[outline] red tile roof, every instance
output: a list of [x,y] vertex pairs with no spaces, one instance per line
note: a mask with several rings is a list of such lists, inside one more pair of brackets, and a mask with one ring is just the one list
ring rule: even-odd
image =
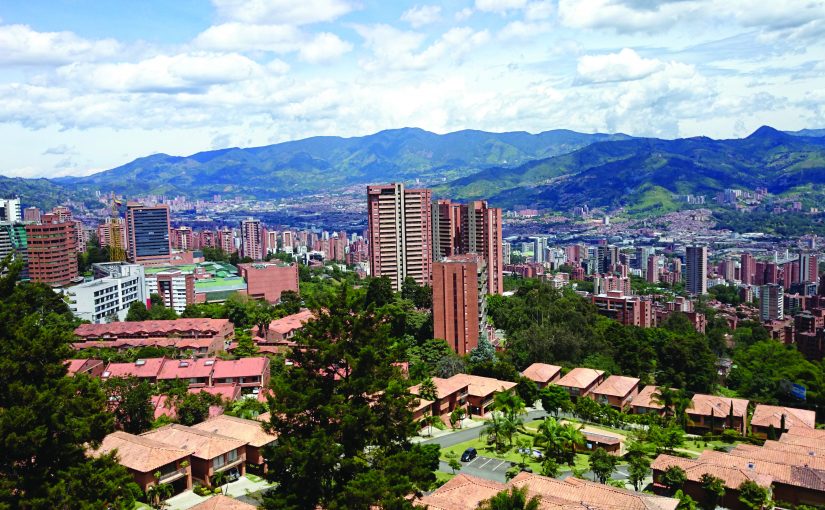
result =
[[522,375],[538,383],[547,383],[559,374],[561,370],[559,366],[542,363],[533,363],[522,372]]
[[170,320],[153,320],[130,322],[115,322],[103,324],[82,324],[76,328],[75,334],[83,338],[94,337],[129,335],[162,336],[167,336],[171,333],[195,331],[203,333],[217,333],[229,323],[229,319],[193,318]]
[[702,475],[707,474],[714,476],[723,480],[727,488],[738,488],[744,481],[751,480],[764,487],[769,487],[773,481],[773,477],[768,474],[751,469],[741,467],[739,462],[712,462],[701,460],[678,457],[662,454],[653,461],[651,468],[656,471],[664,471],[671,467],[676,466],[682,468],[685,472],[689,481],[700,482]]
[[243,441],[177,424],[171,424],[145,433],[140,436],[175,446],[183,450],[193,451],[193,455],[199,458],[209,460],[245,445]]
[[556,382],[556,385],[573,388],[586,389],[604,375],[604,371],[600,370],[579,367],[573,369]]
[[94,451],[94,455],[102,455],[116,450],[119,463],[128,468],[141,473],[152,473],[159,468],[176,461],[186,459],[192,452],[191,450],[177,448],[168,444],[145,437],[135,435],[120,431],[116,431],[105,437],[98,449]]
[[241,387],[236,383],[231,384],[226,384],[210,387],[201,387],[189,388],[188,393],[197,394],[202,392],[219,396],[225,400],[234,401],[241,397]]
[[612,375],[596,387],[593,391],[594,394],[619,397],[622,398],[626,397],[633,389],[638,387],[640,380],[641,379],[616,375]]
[[[308,309],[304,309],[295,314],[289,315],[282,318],[274,320],[269,324],[268,329],[281,335],[285,335],[295,330],[301,329],[306,323],[315,318],[314,312]],[[257,325],[252,330],[252,335],[259,335]]]
[[768,427],[772,425],[778,430],[782,424],[782,416],[784,415],[785,431],[791,427],[799,427],[811,429],[815,428],[815,423],[816,415],[815,411],[786,407],[757,404],[751,419],[751,425],[757,426]]
[[269,358],[263,357],[251,357],[234,360],[217,360],[212,374],[213,379],[219,379],[243,377],[249,377],[261,375],[269,364]]
[[109,363],[102,375],[104,379],[111,377],[124,377],[133,376],[143,378],[156,378],[160,372],[166,358],[149,358],[147,359],[140,359],[133,363]]
[[696,415],[707,416],[715,415],[717,417],[729,416],[732,404],[733,408],[733,415],[737,417],[743,417],[747,415],[748,400],[718,396],[699,394],[695,394],[692,399],[691,403],[691,407],[687,409],[687,413]]
[[465,374],[457,374],[448,379],[448,381],[455,381],[457,385],[466,384],[468,387],[468,394],[472,396],[481,397],[486,397],[494,393],[504,391],[508,391],[518,385],[513,382],[500,380],[492,378]]
[[100,360],[88,359],[70,359],[66,360],[67,372],[68,375],[73,375],[81,371],[85,372],[99,365],[103,365],[104,362]]
[[[432,380],[435,386],[438,399],[442,399],[447,397],[468,387],[469,383],[467,381],[453,378],[446,379],[435,377],[433,377]],[[420,385],[416,385],[410,388],[410,393],[417,395],[420,387]]]
[[752,445],[740,444],[731,450],[730,454],[736,456],[746,458],[753,461],[758,461],[762,460],[775,463],[796,466],[807,466],[816,469],[825,470],[825,457],[820,457],[808,454],[811,452],[801,453],[793,452],[786,449],[768,448]]
[[664,405],[659,402],[652,396],[658,391],[658,387],[653,385],[649,385],[644,387],[632,401],[631,405],[643,408],[655,409],[659,410],[664,409]]
[[825,441],[825,429],[813,429],[805,427],[791,426],[783,435],[788,435],[797,436]]
[[196,359],[167,360],[159,372],[158,379],[165,380],[199,378],[208,378],[211,374],[214,366],[216,362],[216,358],[199,358]]

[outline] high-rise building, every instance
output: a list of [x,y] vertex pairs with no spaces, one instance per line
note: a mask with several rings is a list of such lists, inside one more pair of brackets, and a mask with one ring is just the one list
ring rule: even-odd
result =
[[218,247],[224,252],[228,254],[234,253],[236,251],[236,247],[234,239],[234,233],[231,228],[225,227],[217,232],[218,242]]
[[194,240],[192,228],[185,226],[181,226],[172,229],[172,245],[174,249],[182,251],[190,251],[194,249]]
[[66,291],[70,310],[81,319],[96,323],[102,323],[110,319],[121,321],[125,320],[130,304],[137,301],[145,302],[145,291],[144,270],[143,266],[137,264],[115,263],[94,264],[93,268],[97,279],[86,282],[70,287]]
[[798,281],[803,283],[814,282],[818,282],[818,263],[816,255],[805,253],[799,255],[799,270]]
[[427,189],[406,189],[403,184],[394,183],[387,185],[368,186],[368,211],[370,246],[370,266],[371,274],[376,277],[388,276],[396,292],[400,290],[405,277],[412,277],[421,285],[431,284],[432,260],[432,232],[431,191]]
[[502,213],[500,208],[490,208],[485,201],[473,201],[467,204],[457,204],[444,199],[433,203],[433,257],[436,262],[444,257],[459,254],[478,254],[486,260],[489,277],[489,293],[494,294],[503,294],[503,271]]
[[18,222],[22,221],[22,216],[20,199],[15,197],[16,198],[0,199],[0,221],[11,222]]
[[784,290],[782,286],[777,284],[768,284],[760,287],[760,315],[762,321],[779,320],[784,319]]
[[58,215],[44,214],[41,218],[41,224],[25,224],[28,257],[29,277],[34,281],[43,283],[53,286],[62,286],[71,284],[78,279],[78,262],[76,252],[77,237],[74,222],[68,221],[60,221]]
[[457,354],[462,355],[469,353],[477,346],[486,321],[487,268],[485,259],[479,255],[468,254],[449,257],[433,263],[433,313],[434,337],[445,339]]
[[263,244],[261,222],[250,217],[242,221],[240,225],[241,235],[241,249],[243,257],[248,257],[253,260],[258,261],[263,259]]
[[38,223],[41,221],[41,211],[36,207],[29,207],[24,210],[23,215],[23,221],[27,222],[31,222]]
[[164,263],[169,262],[171,253],[170,230],[170,211],[167,205],[144,206],[138,203],[129,203],[126,214],[128,257],[131,262],[138,263]]
[[144,279],[146,287],[145,294],[147,298],[153,294],[158,294],[167,308],[172,308],[179,314],[183,312],[187,305],[195,303],[195,278],[193,273],[189,272],[185,272],[177,268],[171,267],[167,270],[164,270],[146,275]]
[[743,284],[748,285],[752,285],[755,283],[756,269],[756,262],[753,256],[749,253],[743,253],[740,258],[740,279]]
[[688,246],[686,250],[686,289],[689,294],[694,295],[703,295],[707,293],[707,261],[708,249],[704,246]]
[[659,283],[659,257],[655,255],[649,255],[647,260],[646,271],[646,281],[652,283]]
[[547,238],[543,237],[535,237],[533,243],[533,260],[537,263],[543,263],[545,260],[545,254],[547,246]]
[[22,268],[19,277],[21,279],[28,279],[28,269],[27,236],[24,224],[19,222],[14,223],[10,222],[0,222],[0,260],[5,259],[5,257],[11,255],[12,260],[22,262]]
[[509,242],[503,241],[502,244],[502,259],[503,264],[511,264],[511,255],[512,247]]

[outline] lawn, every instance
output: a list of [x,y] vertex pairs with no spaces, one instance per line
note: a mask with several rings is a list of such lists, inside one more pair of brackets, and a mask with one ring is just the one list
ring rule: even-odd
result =
[[148,504],[137,501],[136,500],[133,510],[152,510],[152,507]]
[[451,473],[447,473],[439,471],[435,471],[436,478],[436,482],[437,486],[440,486],[452,479],[455,475]]

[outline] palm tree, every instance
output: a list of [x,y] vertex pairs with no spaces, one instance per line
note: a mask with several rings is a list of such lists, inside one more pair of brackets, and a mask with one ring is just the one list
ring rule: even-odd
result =
[[538,496],[534,496],[528,500],[526,487],[519,488],[511,487],[509,491],[505,490],[488,499],[481,502],[478,507],[479,510],[539,510],[540,506],[540,500]]
[[493,435],[496,450],[500,449],[501,438],[503,430],[503,417],[501,413],[495,411],[491,413],[491,417],[485,424],[480,434],[480,437]]
[[576,446],[582,446],[586,443],[586,439],[584,435],[581,431],[581,427],[576,427],[573,425],[568,424],[563,426],[559,432],[560,437],[565,448],[569,450],[568,464],[573,465],[575,458]]
[[[165,500],[171,496],[173,492],[173,488],[170,484],[162,483],[158,483],[151,485],[147,488],[146,493],[147,499],[153,507],[153,508],[160,509],[166,506]],[[159,473],[155,474],[156,479],[159,478]]]
[[664,406],[665,414],[668,417],[672,416],[674,403],[677,397],[677,391],[671,388],[660,386],[658,386],[651,396],[651,400],[663,406]]
[[560,433],[562,426],[553,418],[548,417],[539,425],[537,433],[534,439],[534,445],[544,448],[545,457],[553,458],[557,460],[561,458],[561,451],[564,444]]
[[432,429],[433,425],[441,419],[439,417],[432,415],[427,415],[422,418],[421,421],[422,426],[428,427],[428,435],[432,437]]
[[223,483],[225,480],[226,476],[226,472],[224,471],[220,471],[215,473],[213,477],[213,482],[216,487],[220,488],[220,486],[224,484]]
[[674,401],[675,413],[676,419],[683,429],[686,429],[687,423],[687,410],[692,408],[692,399],[688,398],[686,390],[680,390],[676,393],[676,397]]
[[494,399],[493,408],[505,414],[509,418],[514,418],[524,413],[526,408],[524,401],[517,395],[511,392],[500,392],[495,395]]

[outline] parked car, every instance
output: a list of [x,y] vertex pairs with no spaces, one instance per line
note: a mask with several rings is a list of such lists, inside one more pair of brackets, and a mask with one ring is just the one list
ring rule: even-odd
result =
[[532,456],[535,459],[540,460],[544,457],[541,451],[536,449],[522,448],[518,449],[518,453]]
[[463,462],[467,462],[471,461],[477,457],[477,450],[474,448],[470,447],[465,450],[461,456],[461,461]]

